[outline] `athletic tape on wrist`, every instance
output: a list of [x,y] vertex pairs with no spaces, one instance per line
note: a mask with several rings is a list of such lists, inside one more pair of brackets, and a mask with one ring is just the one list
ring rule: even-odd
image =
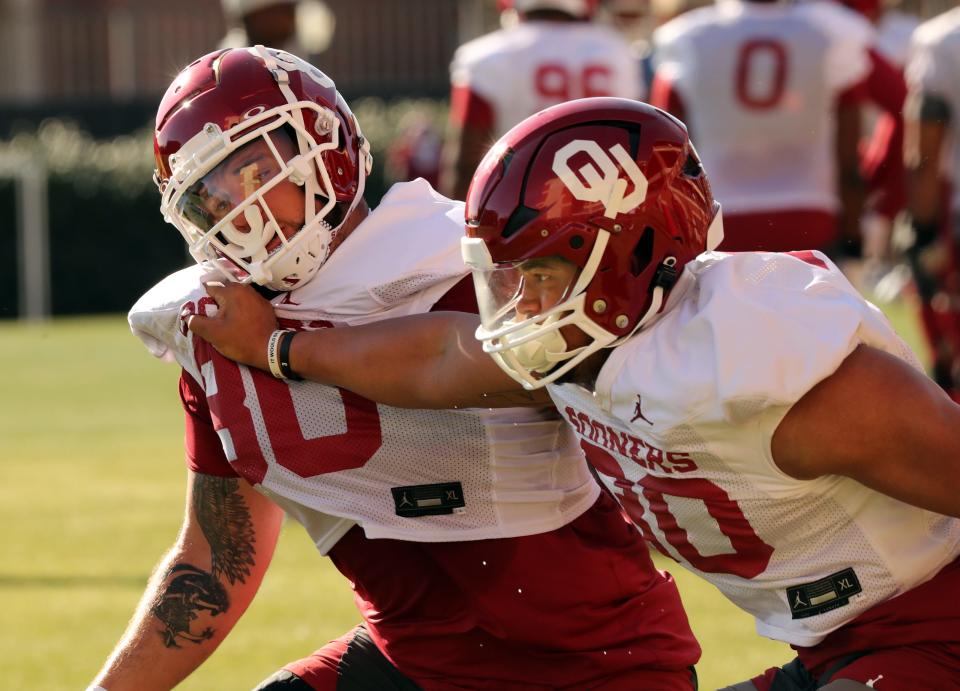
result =
[[283,335],[288,332],[282,330],[276,330],[269,336],[267,347],[267,361],[271,374],[276,378],[283,379],[284,375],[279,363],[279,342]]

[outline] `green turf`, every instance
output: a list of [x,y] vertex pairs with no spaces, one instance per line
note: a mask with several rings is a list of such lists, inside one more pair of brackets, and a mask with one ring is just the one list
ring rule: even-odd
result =
[[[128,330],[122,317],[58,320],[42,325],[0,324],[0,379],[4,384],[0,422],[0,454],[5,474],[0,486],[0,520],[5,538],[0,543],[0,601],[5,625],[0,628],[0,669],[4,672],[3,689],[81,689],[94,675],[130,616],[152,567],[176,536],[183,507],[184,477],[181,416],[176,388],[177,368],[152,359]],[[291,524],[284,531],[275,561],[253,606],[218,652],[180,688],[212,691],[249,688],[286,661],[299,657],[347,630],[358,620],[347,583],[317,554],[299,527]],[[789,658],[786,647],[756,637],[750,618],[734,609],[712,587],[683,572],[676,564],[659,562],[677,576],[693,625],[705,651],[699,670],[704,690],[735,681],[754,671]],[[890,313],[909,341],[917,344],[916,329],[906,310],[897,307]]]

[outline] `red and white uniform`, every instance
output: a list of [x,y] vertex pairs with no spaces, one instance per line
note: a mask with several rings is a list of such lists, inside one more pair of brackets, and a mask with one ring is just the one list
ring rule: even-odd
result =
[[893,220],[906,205],[906,174],[903,158],[904,137],[903,106],[906,95],[906,85],[903,78],[912,32],[920,22],[915,16],[892,10],[884,11],[877,25],[874,45],[870,53],[872,67],[866,89],[870,102],[865,112],[867,121],[872,123],[872,129],[861,151],[861,173],[868,190],[867,212],[862,225],[865,243],[873,243],[872,255],[885,255]]
[[612,28],[588,22],[566,22],[526,20],[513,27],[493,32],[460,46],[455,53],[451,67],[452,98],[451,117],[454,123],[492,132],[495,139],[527,117],[551,105],[578,98],[601,96],[639,98],[643,90],[638,60],[626,41]]
[[[921,366],[878,309],[862,299],[834,265],[818,252],[798,253],[706,253],[687,266],[662,317],[611,352],[596,381],[596,394],[572,384],[548,386],[551,397],[581,438],[589,460],[647,538],[658,549],[717,586],[734,603],[754,616],[759,634],[803,648],[813,647],[885,606],[893,613],[879,626],[898,624],[902,640],[911,640],[912,626],[930,626],[914,603],[898,610],[896,598],[929,581],[960,555],[960,520],[918,509],[838,475],[797,481],[777,468],[771,454],[771,436],[792,405],[836,368],[862,342]],[[960,643],[960,605],[953,596],[937,605],[941,640]],[[874,642],[869,627],[851,638],[868,649]],[[820,660],[816,648],[806,654],[813,670]]]
[[[834,3],[818,1],[800,4],[724,1],[688,12],[659,28],[654,35],[655,80],[650,102],[679,116],[687,122],[705,168],[709,174],[715,198],[723,204],[727,237],[724,249],[799,249],[824,246],[833,240],[839,203],[834,144],[836,130],[834,112],[840,96],[863,83],[870,69],[868,51],[874,32],[866,19]],[[767,245],[739,241],[741,233],[798,234],[787,239],[767,238]],[[769,220],[759,231],[745,225],[740,231],[741,218],[751,216]],[[803,227],[788,231],[790,218],[803,220]]]
[[[911,91],[933,94],[946,101],[950,108],[952,122],[951,133],[947,138],[941,158],[942,171],[945,179],[953,181],[960,167],[960,138],[955,134],[960,113],[960,8],[955,8],[924,23],[914,32],[910,58],[906,72],[908,85]],[[960,185],[953,184],[949,208],[955,214],[960,208]]]
[[[581,688],[610,682],[610,688],[679,688],[699,654],[672,580],[654,569],[643,543],[594,481],[567,426],[552,410],[448,411],[404,410],[376,404],[344,391],[307,382],[287,382],[227,360],[182,327],[182,312],[208,309],[202,285],[203,266],[174,273],[141,298],[129,315],[131,326],[156,356],[175,359],[184,369],[180,388],[187,408],[187,446],[189,467],[199,472],[243,477],[303,524],[322,553],[328,554],[354,585],[357,602],[376,646],[405,674],[425,688],[527,688],[533,683]],[[466,308],[454,300],[460,292],[473,294],[459,252],[463,206],[437,195],[424,181],[396,185],[307,285],[273,300],[282,321],[299,328],[357,324],[439,308]]]
[[885,11],[877,24],[875,46],[879,53],[892,65],[902,70],[906,65],[909,55],[911,41],[913,33],[920,24],[919,18],[911,14],[891,9]]

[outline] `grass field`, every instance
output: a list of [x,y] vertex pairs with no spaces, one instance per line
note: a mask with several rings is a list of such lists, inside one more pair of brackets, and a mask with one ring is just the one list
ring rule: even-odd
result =
[[[0,543],[0,604],[5,625],[0,628],[0,667],[4,689],[79,689],[89,682],[125,626],[154,564],[175,537],[183,508],[184,477],[181,416],[176,388],[177,368],[152,359],[129,332],[122,317],[58,320],[42,325],[0,324],[0,379],[4,386],[0,419],[0,454],[5,474],[0,486],[0,520],[5,538]],[[358,621],[347,582],[316,552],[298,525],[286,526],[274,563],[254,604],[220,650],[180,688],[210,691],[248,689],[286,661],[305,655]],[[756,637],[750,619],[730,606],[712,587],[661,561],[677,577],[692,622],[705,651],[699,669],[702,689],[714,689],[790,657],[787,647]],[[917,344],[916,330],[904,307],[894,305],[890,314],[907,340]]]

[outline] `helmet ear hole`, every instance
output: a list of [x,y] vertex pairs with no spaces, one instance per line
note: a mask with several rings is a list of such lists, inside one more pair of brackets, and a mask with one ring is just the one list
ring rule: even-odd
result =
[[638,277],[649,265],[652,259],[653,251],[653,243],[655,231],[647,225],[633,250],[630,261],[630,272],[634,277]]
[[682,174],[687,177],[693,178],[697,178],[703,173],[703,169],[701,163],[692,153],[688,153],[687,157],[682,170]]

